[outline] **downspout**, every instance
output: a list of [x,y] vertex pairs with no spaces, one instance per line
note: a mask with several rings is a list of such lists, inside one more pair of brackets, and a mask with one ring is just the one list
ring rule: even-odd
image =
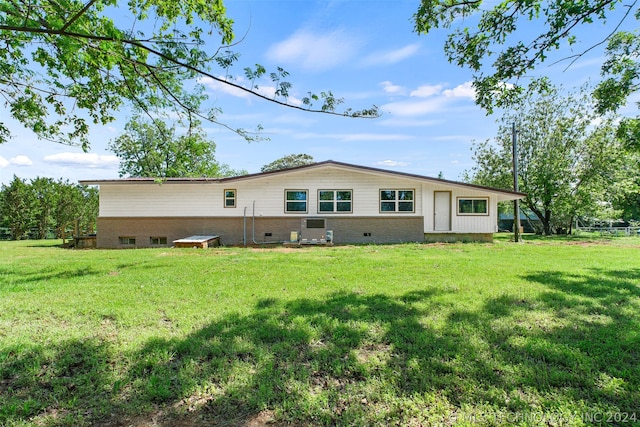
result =
[[258,244],[255,239],[255,200],[253,200],[252,211],[252,242],[257,245]]
[[245,248],[247,245],[247,239],[246,220],[246,216],[247,206],[244,207],[243,218],[243,244]]

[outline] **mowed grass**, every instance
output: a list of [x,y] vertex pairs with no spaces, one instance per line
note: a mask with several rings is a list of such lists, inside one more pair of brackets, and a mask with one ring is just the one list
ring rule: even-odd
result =
[[503,238],[492,244],[418,244],[287,249],[218,248],[214,249],[64,250],[47,241],[0,242],[0,426],[116,426],[295,425],[314,426],[541,425],[626,425],[640,418],[640,237],[609,239],[540,239],[516,245]]

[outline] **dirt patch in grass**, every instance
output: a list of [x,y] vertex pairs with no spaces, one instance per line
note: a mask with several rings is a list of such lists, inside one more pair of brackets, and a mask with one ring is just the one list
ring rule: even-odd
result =
[[94,424],[100,427],[206,427],[214,426],[221,427],[281,427],[286,425],[295,427],[295,424],[277,422],[272,411],[265,410],[255,414],[243,415],[230,419],[223,419],[219,417],[210,416],[205,412],[197,412],[185,414],[168,414],[161,410],[156,410],[153,412],[144,416],[126,417],[113,417],[106,422]]

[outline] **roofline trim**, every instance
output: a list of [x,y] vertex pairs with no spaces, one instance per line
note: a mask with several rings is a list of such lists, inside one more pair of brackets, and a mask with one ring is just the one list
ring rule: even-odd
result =
[[117,184],[138,183],[142,184],[149,183],[153,184],[170,183],[222,183],[239,181],[243,180],[258,179],[267,176],[284,174],[307,169],[313,169],[325,166],[334,166],[380,174],[397,176],[463,187],[467,187],[482,190],[522,197],[526,197],[525,193],[449,180],[402,172],[366,166],[357,165],[329,160],[283,169],[265,172],[256,173],[232,177],[208,177],[176,178],[158,178],[144,177],[117,179],[95,180],[80,180],[79,183],[85,185]]

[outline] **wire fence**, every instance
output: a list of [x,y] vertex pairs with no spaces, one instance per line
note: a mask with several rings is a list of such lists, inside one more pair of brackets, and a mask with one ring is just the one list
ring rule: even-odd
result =
[[577,228],[577,231],[582,232],[591,232],[600,233],[601,235],[624,236],[640,236],[640,227],[626,226],[628,227],[581,227]]

